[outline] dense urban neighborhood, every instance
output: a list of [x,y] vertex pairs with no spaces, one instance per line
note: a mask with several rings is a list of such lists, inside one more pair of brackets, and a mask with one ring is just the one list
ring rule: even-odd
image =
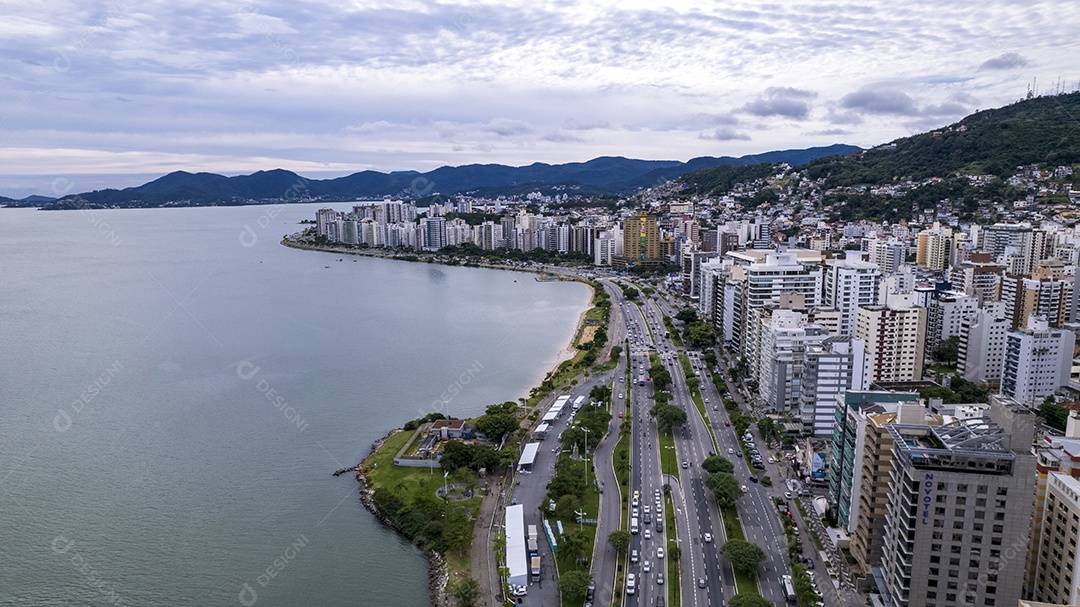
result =
[[[407,199],[358,202],[349,210],[320,209],[309,228],[285,238],[289,245],[441,263],[503,266],[537,272],[537,280],[570,279],[592,283],[597,297],[575,344],[580,350],[519,405],[507,403],[470,422],[480,435],[468,443],[491,452],[484,474],[497,470],[502,483],[481,481],[489,496],[487,531],[474,533],[472,551],[496,550],[449,575],[448,587],[461,603],[511,601],[525,605],[779,605],[988,606],[1080,603],[1080,530],[1080,367],[1075,342],[1080,323],[1080,241],[1076,163],[1032,162],[988,172],[975,165],[939,176],[896,176],[887,183],[837,186],[833,159],[806,166],[771,165],[707,169],[624,197],[582,201],[536,192],[520,198],[455,196],[421,205]],[[460,449],[447,439],[440,464],[438,449],[426,451],[430,465],[452,472],[480,456],[446,458]],[[901,141],[845,161],[866,163],[916,144]],[[919,138],[963,137],[975,126],[960,124]],[[892,218],[870,217],[872,209],[887,207]]]

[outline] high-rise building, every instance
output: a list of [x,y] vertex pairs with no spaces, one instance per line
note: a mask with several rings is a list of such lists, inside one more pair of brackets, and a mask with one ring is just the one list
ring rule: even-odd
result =
[[833,436],[837,398],[851,390],[864,390],[867,386],[867,360],[863,343],[860,339],[831,336],[819,343],[808,344],[803,355],[802,381],[799,396],[799,411],[803,424],[804,434],[817,438],[829,438]]
[[1080,552],[1077,545],[1080,535],[1077,530],[1080,525],[1080,479],[1058,472],[1051,472],[1048,476],[1045,504],[1044,523],[1041,529],[1041,549],[1038,558],[1035,600],[1051,603],[1074,605],[1080,603],[1080,584],[1076,581],[1080,573]]
[[623,221],[623,256],[628,263],[647,261],[657,261],[661,259],[660,236],[656,216],[640,211],[631,214]]
[[926,309],[919,307],[905,307],[867,306],[858,309],[856,337],[864,342],[869,360],[870,381],[912,381],[922,379],[926,324]]
[[951,264],[953,245],[953,236],[952,229],[947,226],[940,226],[936,221],[932,228],[919,233],[917,239],[916,265],[937,270],[943,270]]
[[422,229],[424,242],[423,249],[431,251],[436,251],[448,245],[447,242],[446,221],[444,217],[427,217],[422,220]]
[[878,578],[891,602],[895,607],[994,605],[1009,606],[1017,604],[1022,591],[1024,567],[1022,558],[1007,559],[1007,551],[1015,540],[1027,541],[1031,519],[1035,464],[1030,448],[1033,429],[1032,417],[1016,411],[1011,425],[1005,427],[987,418],[955,420],[936,427],[923,424],[889,424],[894,450],[890,478],[882,564]]
[[885,240],[875,238],[867,243],[870,262],[877,264],[881,272],[887,275],[895,272],[905,263],[907,254],[907,244],[894,238]]
[[1012,320],[1013,327],[1018,328],[1025,326],[1028,317],[1032,315],[1044,316],[1052,325],[1059,326],[1068,321],[1073,284],[1071,280],[1057,279],[1052,276],[1052,269],[1037,269],[1030,278],[1023,276],[1006,273],[1003,277],[1001,287],[1001,300],[1006,304],[1006,312]]
[[1068,484],[1059,484],[1054,508],[1048,506],[1048,497],[1054,474],[1080,481],[1080,414],[1073,410],[1068,418],[1065,436],[1043,434],[1036,443],[1036,455],[1037,459],[1032,527],[1025,580],[1025,596],[1031,596],[1041,601],[1077,603],[1076,597],[1071,600],[1063,598],[1078,587],[1076,549],[1080,539],[1080,527],[1073,504],[1066,499]]
[[1072,365],[1075,336],[1070,330],[1050,328],[1045,318],[1034,316],[1028,318],[1027,328],[1010,330],[1006,336],[1005,351],[1001,377],[1001,393],[1021,403],[1032,405],[1038,400],[1055,393],[1058,388],[1068,384]]
[[316,210],[316,232],[317,236],[328,237],[329,226],[335,222],[339,218],[339,213],[333,209],[329,208],[324,208]]
[[614,235],[607,231],[602,231],[599,234],[593,247],[594,255],[594,265],[603,266],[610,266],[615,255],[615,245],[616,241]]
[[840,336],[851,337],[855,335],[857,320],[856,312],[859,307],[879,304],[881,273],[876,263],[864,261],[857,257],[848,256],[843,259],[829,260],[824,263],[824,283],[822,295],[822,305],[833,308],[840,312],[841,318]]
[[926,350],[932,353],[940,343],[954,336],[959,337],[962,323],[972,317],[978,308],[978,301],[976,297],[957,292],[936,292],[930,303],[927,313]]
[[961,323],[959,334],[957,369],[964,378],[975,383],[985,383],[995,386],[999,385],[1005,352],[1006,336],[1012,325],[1011,320],[1005,317],[1004,306],[999,302],[990,302],[976,310],[972,316]]
[[[851,535],[850,551],[864,575],[869,575],[873,566],[880,566],[884,551],[884,532],[887,516],[890,472],[892,467],[893,449],[892,434],[888,432],[887,425],[898,423],[937,426],[943,422],[942,416],[931,412],[917,402],[875,404],[865,409],[865,422],[862,427],[862,450],[856,462],[850,504],[850,512],[845,515]],[[844,505],[841,501],[841,513]]]

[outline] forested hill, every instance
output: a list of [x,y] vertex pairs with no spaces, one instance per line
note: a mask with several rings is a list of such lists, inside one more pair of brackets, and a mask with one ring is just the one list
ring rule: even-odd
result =
[[881,184],[906,180],[916,181],[932,177],[943,177],[956,172],[994,175],[1004,178],[1014,173],[1017,166],[1034,164],[1069,165],[1080,162],[1080,92],[1028,99],[1000,108],[976,112],[953,124],[934,131],[900,139],[853,155],[826,157],[809,162],[804,168],[811,179],[825,178],[825,187]]

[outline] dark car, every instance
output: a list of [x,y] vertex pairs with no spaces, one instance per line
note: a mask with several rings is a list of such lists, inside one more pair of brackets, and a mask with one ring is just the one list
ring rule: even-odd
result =
[[588,601],[592,601],[594,597],[596,585],[594,581],[590,581],[590,582],[587,588],[587,593],[586,598]]

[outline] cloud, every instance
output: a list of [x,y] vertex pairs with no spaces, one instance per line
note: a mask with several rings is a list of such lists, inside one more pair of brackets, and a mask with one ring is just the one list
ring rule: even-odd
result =
[[850,130],[836,128],[827,129],[807,132],[805,135],[812,136],[829,136],[848,135],[852,133]]
[[909,95],[901,91],[887,88],[881,89],[875,89],[868,86],[857,91],[849,93],[840,99],[840,107],[862,113],[879,114],[889,114],[909,116],[919,115],[919,111],[915,102]]
[[978,69],[981,71],[986,70],[1009,70],[1029,66],[1028,60],[1016,52],[1010,51],[985,61]]
[[721,141],[744,140],[750,140],[749,135],[736,131],[733,127],[721,126],[712,131],[699,134],[699,139],[708,139]]
[[534,132],[529,124],[521,120],[505,119],[501,118],[492,120],[482,128],[482,130],[503,137],[527,134]]
[[780,116],[803,121],[809,117],[810,105],[806,100],[816,98],[817,92],[788,87],[769,87],[762,96],[742,106],[741,110],[760,117],[775,116]]

